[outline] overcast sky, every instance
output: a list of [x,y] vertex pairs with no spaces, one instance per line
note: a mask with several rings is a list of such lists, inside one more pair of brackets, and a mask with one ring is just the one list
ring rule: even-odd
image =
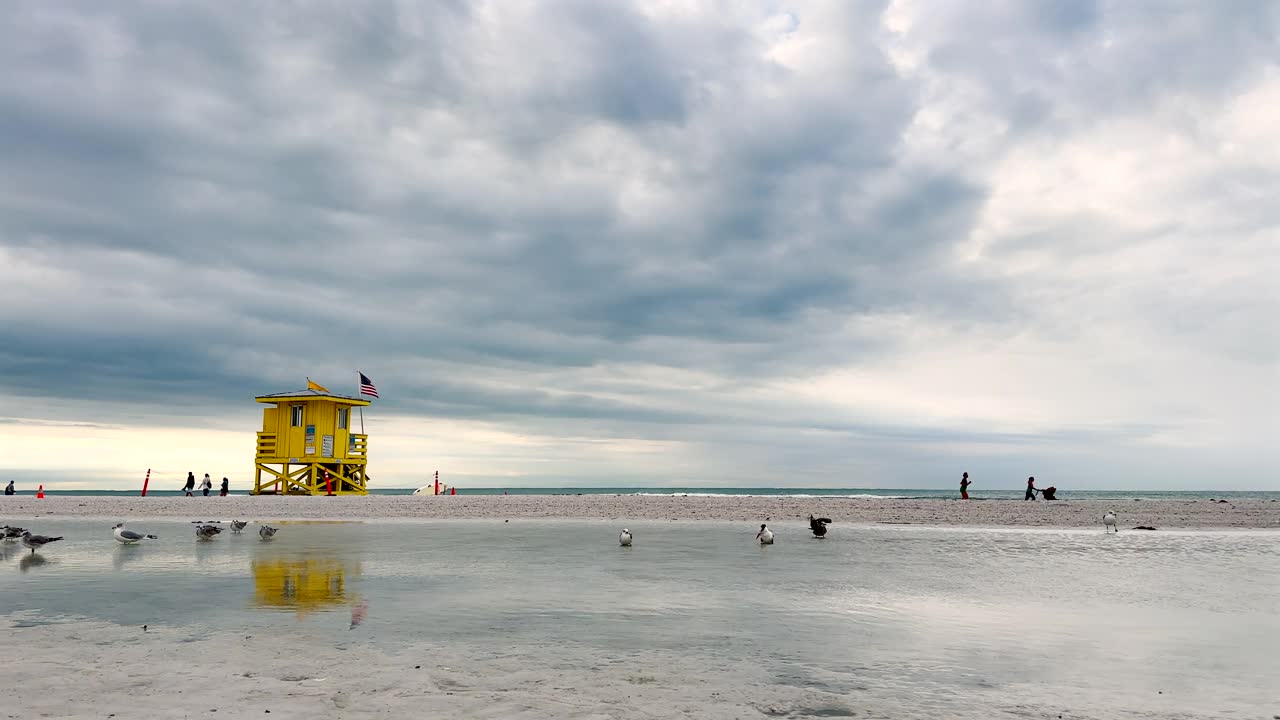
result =
[[352,394],[361,368],[383,394],[365,414],[374,486],[418,486],[435,470],[459,485],[953,486],[967,469],[981,487],[1014,487],[1030,473],[1060,488],[1280,488],[1280,4],[1273,2],[1009,1],[599,1],[170,3],[19,0],[7,4],[0,38],[0,477],[64,487],[135,487],[149,466],[166,482],[192,471],[249,483],[260,394],[302,388],[307,377]]

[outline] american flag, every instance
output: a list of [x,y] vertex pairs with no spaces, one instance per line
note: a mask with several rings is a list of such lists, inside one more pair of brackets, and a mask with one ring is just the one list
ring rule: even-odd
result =
[[369,378],[361,372],[359,373],[360,381],[360,394],[371,396],[375,398],[379,397],[377,390]]

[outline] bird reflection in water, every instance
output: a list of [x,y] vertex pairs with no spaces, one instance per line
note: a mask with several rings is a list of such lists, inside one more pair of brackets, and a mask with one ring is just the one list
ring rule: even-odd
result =
[[27,573],[30,569],[44,566],[50,564],[49,560],[38,554],[24,554],[19,562],[20,572]]
[[113,552],[113,566],[114,570],[119,571],[123,570],[126,564],[135,560],[143,556],[144,552],[138,546],[122,544],[116,547]]

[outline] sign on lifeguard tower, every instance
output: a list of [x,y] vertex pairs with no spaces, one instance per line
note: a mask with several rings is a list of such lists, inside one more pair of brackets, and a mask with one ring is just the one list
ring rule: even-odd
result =
[[[363,431],[362,407],[372,404],[367,399],[335,394],[309,379],[305,390],[256,396],[256,402],[272,405],[263,410],[263,429],[258,433],[255,466],[254,494],[367,495],[367,436]],[[353,407],[361,412],[359,434],[351,424]]]

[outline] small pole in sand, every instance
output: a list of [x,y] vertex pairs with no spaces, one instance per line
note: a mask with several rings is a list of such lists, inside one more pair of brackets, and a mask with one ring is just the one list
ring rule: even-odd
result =
[[142,498],[146,496],[149,484],[149,478],[151,470],[149,468],[144,479],[144,484],[142,488],[141,494]]
[[435,478],[434,495],[440,495],[439,480],[439,474],[438,469],[435,473]]

